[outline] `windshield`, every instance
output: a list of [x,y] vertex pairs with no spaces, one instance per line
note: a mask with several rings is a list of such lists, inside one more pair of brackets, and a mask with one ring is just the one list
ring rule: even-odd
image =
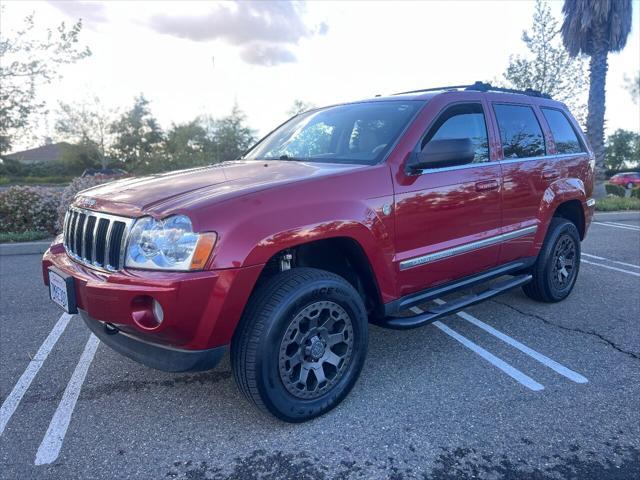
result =
[[248,159],[263,160],[273,159],[307,161],[321,161],[335,163],[355,163],[374,164],[380,161],[392,146],[397,138],[422,105],[421,101],[382,101],[376,102],[351,104],[325,108],[296,116],[273,132],[249,152],[244,158]]

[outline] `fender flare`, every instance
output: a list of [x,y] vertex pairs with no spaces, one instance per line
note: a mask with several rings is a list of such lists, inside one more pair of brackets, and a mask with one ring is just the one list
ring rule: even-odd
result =
[[345,238],[352,241],[359,246],[368,263],[379,291],[381,302],[388,302],[395,294],[395,274],[391,267],[393,263],[393,240],[392,233],[379,221],[372,221],[370,226],[351,220],[332,220],[311,225],[301,226],[272,234],[258,242],[255,246],[247,255],[242,263],[244,267],[259,264],[265,264],[277,253],[287,249],[321,240]]
[[544,192],[538,213],[538,217],[540,220],[540,227],[536,234],[534,245],[536,252],[540,249],[544,241],[551,220],[558,207],[564,203],[575,200],[581,204],[581,212],[584,222],[585,218],[584,207],[586,203],[586,191],[584,182],[577,178],[563,178],[552,183]]

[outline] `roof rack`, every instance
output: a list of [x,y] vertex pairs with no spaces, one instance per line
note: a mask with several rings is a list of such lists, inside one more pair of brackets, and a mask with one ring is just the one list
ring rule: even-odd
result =
[[396,93],[395,95],[407,94],[446,90],[461,90],[487,92],[501,92],[519,94],[530,96],[551,99],[549,95],[536,90],[530,89],[521,90],[499,87],[495,87],[488,83],[477,81],[475,83],[468,85],[461,85],[437,87],[409,91]]

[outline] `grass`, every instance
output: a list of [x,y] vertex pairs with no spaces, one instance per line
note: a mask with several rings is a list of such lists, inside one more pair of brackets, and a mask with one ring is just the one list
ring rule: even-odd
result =
[[7,243],[26,242],[52,238],[52,235],[46,232],[36,231],[28,231],[19,233],[13,232],[0,232],[0,243]]
[[604,212],[613,211],[640,210],[640,198],[631,197],[625,198],[613,196],[608,197],[597,201],[596,206],[596,211],[600,211]]
[[66,176],[62,175],[56,176],[32,176],[20,177],[4,176],[0,176],[0,185],[36,185],[67,184],[71,182],[74,176]]

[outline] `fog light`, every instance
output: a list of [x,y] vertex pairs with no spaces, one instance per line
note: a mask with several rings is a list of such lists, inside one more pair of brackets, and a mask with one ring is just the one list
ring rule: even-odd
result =
[[155,317],[159,324],[163,321],[164,315],[163,309],[161,305],[158,301],[154,299],[153,302],[153,312]]
[[137,326],[145,330],[154,330],[161,324],[164,315],[163,310],[158,302],[150,296],[146,295],[142,295],[134,298],[131,305],[131,315],[133,320]]

